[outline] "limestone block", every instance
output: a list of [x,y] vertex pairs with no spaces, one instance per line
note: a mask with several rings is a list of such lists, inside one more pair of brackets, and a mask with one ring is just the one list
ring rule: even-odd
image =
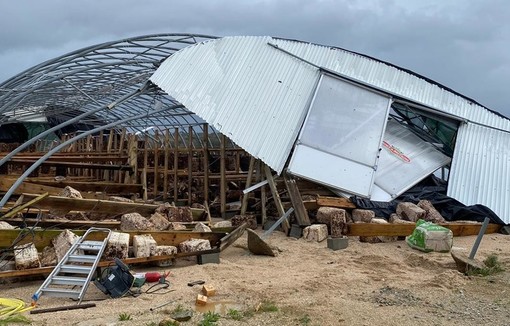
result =
[[360,209],[354,209],[352,212],[352,220],[355,222],[359,222],[370,223],[371,220],[375,217],[375,213],[374,212],[370,210]]
[[137,258],[146,257],[150,257],[152,253],[153,254],[155,253],[157,245],[156,241],[153,238],[150,234],[145,234],[141,235],[135,235],[133,239],[133,244],[134,256]]
[[232,227],[232,222],[228,220],[224,220],[226,221],[220,221],[213,224],[213,228],[217,228]]
[[390,216],[389,221],[390,223],[399,224],[415,224],[415,222],[404,220],[402,220],[400,216],[398,214],[394,213],[393,212]]
[[194,238],[187,240],[179,244],[179,251],[182,252],[194,252],[199,251],[210,250],[211,248],[210,243],[208,240],[202,239],[192,239]]
[[326,224],[314,224],[303,229],[303,237],[308,241],[315,241],[320,242],[324,240],[328,237],[328,233],[327,226]]
[[185,222],[192,222],[193,220],[193,218],[192,211],[190,207],[184,206],[186,207],[179,207],[179,217],[178,221]]
[[193,231],[198,232],[212,232],[212,231],[208,226],[203,223],[199,222],[199,224],[198,222],[193,230]]
[[111,234],[103,255],[107,259],[112,259],[116,258],[123,259],[128,258],[129,254],[129,243],[130,235],[127,233],[116,232],[112,232]]
[[33,268],[37,268],[41,267],[40,261],[38,255],[37,249],[33,243],[27,243],[29,244],[20,245],[14,247],[15,264],[17,270],[21,270]]
[[177,247],[173,246],[156,246],[156,247],[153,253],[152,252],[152,256],[156,256],[171,255],[176,254],[178,250],[177,251]]
[[15,229],[15,227],[6,222],[2,221],[0,221],[0,229]]
[[40,255],[40,262],[42,267],[49,266],[53,266],[57,265],[58,261],[58,259],[56,253],[55,248],[51,246],[46,246]]
[[192,222],[193,220],[192,212],[190,207],[177,207],[169,203],[165,203],[156,208],[155,212],[167,217],[168,221],[173,222]]
[[320,207],[317,212],[316,218],[318,223],[325,224],[329,226],[331,226],[331,220],[333,216],[338,216],[345,224],[346,218],[346,211],[343,209],[331,207]]
[[56,237],[52,240],[53,247],[55,248],[55,252],[59,263],[71,247],[80,237],[69,230],[67,229],[62,232]]
[[118,202],[120,202],[133,203],[134,201],[128,198],[117,196],[110,196],[109,195],[108,200]]
[[255,216],[251,215],[234,215],[236,216],[232,217],[231,222],[233,227],[237,227],[241,225],[246,222],[247,223],[247,227],[254,230],[257,229],[257,221]]
[[408,202],[401,202],[397,205],[396,212],[402,219],[411,221],[415,222],[419,219],[424,219],[426,214],[425,210],[412,203]]
[[331,223],[330,227],[331,233],[331,237],[334,238],[342,237],[343,234],[348,232],[347,231],[346,217],[344,213],[343,215],[335,215],[331,216]]
[[149,220],[154,226],[155,229],[160,231],[167,230],[170,224],[170,223],[165,216],[164,216],[159,213],[156,213],[152,214]]
[[120,229],[123,231],[151,230],[154,227],[152,223],[147,219],[138,213],[129,213],[121,216],[121,222]]
[[186,230],[187,228],[184,224],[176,222],[170,222],[169,225],[168,229],[171,230],[178,231],[182,230]]
[[439,212],[435,208],[430,201],[426,200],[420,200],[417,205],[419,207],[426,211],[426,215],[424,219],[431,222],[436,223],[445,223],[445,220]]
[[63,197],[71,198],[75,198],[82,199],[83,198],[80,192],[77,190],[69,186],[66,186],[59,194],[58,196]]

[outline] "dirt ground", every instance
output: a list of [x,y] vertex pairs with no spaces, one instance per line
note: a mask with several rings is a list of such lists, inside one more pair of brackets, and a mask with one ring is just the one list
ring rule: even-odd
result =
[[[285,237],[278,231],[267,240],[279,249],[278,257],[254,256],[246,250],[246,233],[233,245],[221,253],[221,264],[196,265],[195,261],[180,260],[170,268],[170,294],[143,294],[137,297],[108,298],[92,284],[84,301],[98,304],[93,308],[33,315],[25,314],[37,325],[156,325],[178,307],[194,311],[193,319],[180,325],[197,325],[204,317],[203,312],[196,312],[195,299],[202,286],[187,286],[189,281],[202,280],[216,287],[217,295],[209,298],[210,304],[204,308],[214,310],[222,316],[215,325],[442,325],[510,325],[510,299],[508,285],[510,281],[510,236],[495,234],[485,235],[476,258],[482,260],[490,254],[496,254],[506,271],[490,276],[466,276],[456,271],[455,264],[449,253],[425,253],[412,249],[403,241],[374,244],[362,243],[356,238],[350,238],[348,248],[336,251],[328,249],[325,241],[320,243]],[[0,298],[19,298],[29,302],[32,294],[41,284],[41,279],[0,285]],[[43,297],[39,301],[40,308],[74,304],[71,300]],[[475,240],[475,236],[454,238],[454,248],[469,251]],[[133,266],[132,272],[155,271],[166,271],[162,268]],[[242,319],[238,322],[227,315],[230,309],[237,310]],[[130,314],[131,321],[119,321],[119,314]],[[170,301],[168,305],[150,312],[150,308]],[[142,290],[146,291],[149,285],[143,285]]]

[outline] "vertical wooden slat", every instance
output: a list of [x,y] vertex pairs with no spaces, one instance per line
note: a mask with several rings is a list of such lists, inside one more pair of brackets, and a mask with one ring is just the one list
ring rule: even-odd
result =
[[[251,185],[253,174],[254,167],[255,163],[255,158],[252,156],[250,159],[248,174],[245,186],[245,188],[249,188]],[[241,215],[243,215],[246,213],[248,202],[248,198],[250,194],[249,193],[243,195],[241,209]]]
[[168,197],[168,177],[169,153],[170,139],[169,130],[167,129],[165,130],[164,143],[164,166],[163,187],[163,198],[165,201]]
[[148,155],[148,148],[149,138],[147,134],[145,134],[144,141],[144,165],[142,171],[142,175],[143,195],[143,200],[145,201],[148,199],[147,178]]
[[154,140],[154,144],[155,142],[153,154],[154,152],[154,177],[153,194],[153,198],[156,199],[157,198],[159,193],[158,191],[159,181],[158,183],[159,175],[159,134],[158,130],[155,131]]
[[173,169],[174,175],[174,197],[174,202],[177,203],[178,197],[178,166],[179,146],[179,128],[175,126],[174,139],[174,165]]
[[295,181],[292,177],[285,173],[283,175],[285,184],[294,209],[294,212],[299,225],[302,226],[309,226],[311,223],[308,214],[301,197],[299,190]]
[[[283,216],[285,213],[279,194],[270,169],[267,165],[264,164],[265,175],[272,193],[273,199],[275,203],[275,205],[278,211],[279,216]],[[286,235],[287,234],[290,228],[290,225],[287,219],[285,219],[282,224],[282,227]]]
[[[121,155],[123,154],[124,142],[125,142],[126,134],[126,130],[127,129],[123,128],[121,134],[119,142],[118,150],[118,154]],[[122,173],[120,170],[118,173],[119,181],[120,184],[122,181]],[[129,156],[129,143],[127,149]],[[128,172],[125,172],[126,175],[128,175]]]
[[204,164],[203,168],[204,172],[204,181],[203,179],[204,187],[204,198],[205,202],[209,202],[209,146],[208,125],[204,123],[203,128],[203,156],[204,154],[203,160]]
[[220,191],[221,215],[224,220],[226,217],[226,165],[225,148],[226,138],[223,134],[221,135],[220,148]]
[[188,132],[188,205],[191,206],[192,202],[192,168],[193,148],[193,127],[189,125]]

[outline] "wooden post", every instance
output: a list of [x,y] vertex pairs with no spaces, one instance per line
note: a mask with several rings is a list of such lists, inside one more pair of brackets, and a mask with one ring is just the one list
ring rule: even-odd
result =
[[142,177],[143,195],[143,199],[144,201],[148,200],[147,177],[148,154],[148,146],[149,138],[147,134],[145,134],[144,141],[144,165],[142,171]]
[[[251,185],[253,174],[254,167],[255,163],[255,158],[252,156],[250,159],[248,174],[245,186],[245,188],[249,188]],[[240,215],[245,215],[247,208],[248,203],[249,193],[248,194],[244,194],[242,200],[241,210]]]
[[265,185],[261,187],[261,213],[262,219],[261,217],[262,223],[263,226],[267,220],[267,197],[266,187]]
[[192,168],[193,148],[193,127],[189,125],[188,132],[188,205],[191,206],[192,202]]
[[168,172],[169,156],[168,158],[169,153],[170,139],[169,130],[167,129],[165,130],[164,145],[164,166],[163,187],[163,199],[166,201],[168,197]]
[[208,129],[208,125],[204,123],[203,128],[203,155],[204,155],[203,159],[204,181],[203,179],[204,187],[204,198],[205,202],[209,203],[209,144]]
[[[279,194],[270,169],[267,165],[264,165],[264,167],[266,178],[270,187],[275,205],[278,211],[279,216],[283,216],[285,213]],[[285,219],[282,224],[282,227],[286,235],[287,235],[290,228],[290,225],[287,219]]]
[[178,197],[178,166],[179,146],[179,128],[175,126],[174,141],[174,170],[173,168],[174,176],[174,195],[173,197],[174,203],[177,203]]
[[[111,153],[112,148],[113,144],[114,136],[114,131],[112,130],[110,130],[108,140],[107,146],[107,150],[106,150],[108,154]],[[105,170],[103,175],[103,179],[106,181],[110,181],[110,172],[109,170]]]
[[226,217],[226,172],[225,151],[225,147],[226,139],[225,135],[221,134],[220,149],[220,174],[221,172],[220,181],[220,200],[221,210],[220,208],[222,218],[225,219]]
[[126,172],[126,183],[131,183],[133,184],[138,183],[138,141],[136,135],[132,134],[129,135],[128,148],[128,160],[129,160],[128,164],[133,167],[133,173],[131,177],[128,172],[127,174]]
[[311,223],[306,209],[303,202],[295,181],[293,178],[286,173],[283,174],[285,184],[294,209],[294,212],[299,225],[302,226],[309,226]]
[[154,153],[154,176],[153,195],[155,200],[158,196],[158,191],[159,181],[158,183],[159,175],[159,134],[157,129],[154,136],[155,140]]
[[[118,150],[118,154],[121,155],[123,154],[123,151],[126,134],[126,130],[127,129],[123,128],[121,134],[119,142]],[[122,181],[122,172],[120,171],[118,171],[119,183],[123,182]],[[127,149],[128,151],[128,155],[129,153],[129,143]],[[126,171],[126,175],[128,174]]]

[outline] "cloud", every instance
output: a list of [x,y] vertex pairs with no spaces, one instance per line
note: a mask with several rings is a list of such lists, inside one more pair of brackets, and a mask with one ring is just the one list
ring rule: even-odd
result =
[[510,22],[510,2],[502,0],[462,0],[416,2],[403,0],[334,1],[327,0],[238,1],[234,0],[156,1],[113,0],[101,2],[91,1],[72,2],[59,0],[25,2],[7,1],[2,4],[2,19],[0,23],[0,80],[5,79],[31,66],[73,50],[99,43],[127,37],[158,33],[196,33],[221,36],[230,35],[270,35],[341,47],[375,57],[409,69],[441,83],[493,109],[510,116],[510,108],[506,95],[506,85],[510,84]]

